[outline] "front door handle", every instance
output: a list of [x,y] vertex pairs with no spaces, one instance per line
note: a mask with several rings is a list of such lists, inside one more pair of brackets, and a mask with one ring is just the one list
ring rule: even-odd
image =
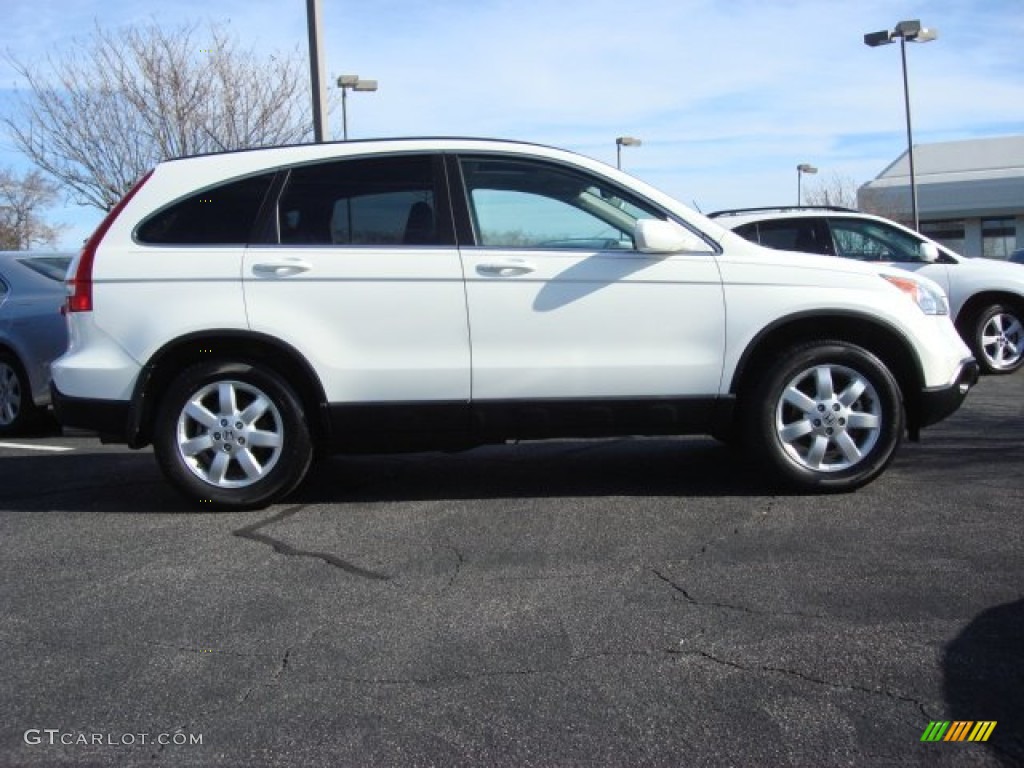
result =
[[479,264],[477,267],[477,272],[483,275],[503,277],[516,276],[533,272],[536,268],[531,264],[524,261],[512,261],[508,262],[488,263]]
[[285,277],[305,272],[311,269],[311,265],[309,263],[299,259],[282,261],[258,263],[254,264],[252,268],[253,273],[260,276],[275,277]]

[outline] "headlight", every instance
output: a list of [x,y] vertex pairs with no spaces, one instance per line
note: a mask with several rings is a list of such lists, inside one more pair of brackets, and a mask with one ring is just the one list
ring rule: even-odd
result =
[[949,315],[949,305],[946,296],[934,288],[911,277],[896,276],[888,274],[881,274],[882,277],[896,287],[913,300],[924,313],[930,315]]

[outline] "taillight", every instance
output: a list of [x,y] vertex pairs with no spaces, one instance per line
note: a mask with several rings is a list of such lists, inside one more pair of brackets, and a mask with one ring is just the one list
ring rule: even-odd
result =
[[86,242],[80,255],[75,273],[67,279],[68,295],[65,304],[65,312],[85,312],[93,310],[92,291],[92,273],[96,250],[112,224],[130,200],[150,177],[154,171],[150,170],[146,175],[141,178],[106,216]]

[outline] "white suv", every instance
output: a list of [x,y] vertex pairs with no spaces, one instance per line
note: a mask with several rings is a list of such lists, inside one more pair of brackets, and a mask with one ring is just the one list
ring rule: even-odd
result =
[[999,374],[1011,373],[1024,366],[1024,266],[988,258],[966,258],[914,231],[887,219],[843,208],[806,206],[793,208],[759,208],[715,212],[710,217],[749,240],[774,248],[803,251],[890,264],[925,276],[939,283],[949,298],[955,325],[986,373]]
[[747,242],[654,189],[597,161],[552,148],[487,140],[411,139],[281,147],[161,162],[105,219],[71,267],[67,305],[71,339],[68,352],[53,365],[53,396],[62,421],[138,447],[151,443],[165,475],[192,500],[229,508],[259,507],[282,498],[302,481],[316,448],[357,452],[464,448],[507,440],[622,435],[711,434],[744,444],[783,481],[800,490],[843,491],[868,483],[887,466],[901,438],[954,412],[977,377],[977,366],[948,318],[946,298],[934,283],[899,271],[832,258],[770,251]]

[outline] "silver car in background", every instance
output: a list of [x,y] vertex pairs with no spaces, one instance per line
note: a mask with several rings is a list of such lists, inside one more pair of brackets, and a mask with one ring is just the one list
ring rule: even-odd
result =
[[0,437],[20,434],[46,423],[45,417],[50,400],[50,362],[63,353],[67,346],[67,326],[61,310],[66,294],[64,278],[74,254],[68,253],[0,252]]

